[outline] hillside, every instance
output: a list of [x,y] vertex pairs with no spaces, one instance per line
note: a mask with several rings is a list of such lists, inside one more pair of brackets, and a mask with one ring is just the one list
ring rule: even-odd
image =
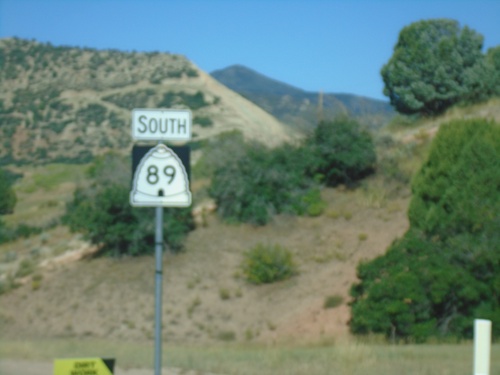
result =
[[308,92],[265,76],[255,71],[240,65],[234,65],[223,69],[214,71],[210,75],[229,88],[258,105],[284,123],[302,130],[309,130],[315,126],[319,119],[330,119],[344,114],[355,118],[363,124],[373,129],[378,129],[389,121],[394,115],[394,111],[388,102],[358,96],[350,94],[340,94],[326,93],[322,94],[323,106],[321,114],[319,108],[320,93]]
[[223,86],[181,55],[154,52],[148,53],[124,52],[113,50],[98,50],[55,46],[15,38],[0,40],[0,129],[2,140],[0,147],[0,161],[5,164],[13,162],[87,161],[94,155],[101,154],[110,150],[128,152],[132,146],[130,134],[130,117],[132,108],[190,108],[193,113],[194,142],[226,131],[239,130],[249,139],[255,139],[271,145],[290,139],[290,130],[262,109]]
[[[348,334],[348,291],[355,278],[355,268],[360,260],[372,258],[384,252],[394,239],[402,236],[408,227],[406,212],[410,196],[407,181],[420,165],[430,140],[440,124],[454,118],[481,116],[500,120],[498,98],[488,103],[466,108],[454,108],[442,117],[423,121],[410,127],[395,123],[380,137],[379,148],[380,165],[377,174],[355,190],[340,188],[323,190],[322,195],[328,205],[323,215],[314,218],[281,216],[265,227],[223,224],[214,214],[208,214],[205,222],[189,235],[184,253],[165,256],[164,317],[164,339],[170,343],[228,341],[268,342],[313,341],[337,339]],[[21,286],[0,295],[0,323],[6,338],[105,338],[109,340],[151,340],[153,331],[154,257],[114,259],[93,257],[94,248],[61,225],[37,235],[0,246],[0,269],[3,282],[16,275],[15,282]],[[47,165],[16,167],[16,171],[24,174],[15,186],[19,201],[14,214],[4,217],[9,223],[50,221],[60,216],[77,182],[84,178],[82,166]],[[291,250],[299,266],[299,274],[288,281],[262,286],[249,285],[241,276],[240,266],[244,252],[259,243],[281,245]],[[324,308],[326,299],[333,296],[341,297],[340,307]]]
[[[297,218],[281,216],[265,227],[223,224],[213,214],[208,216],[205,225],[197,228],[188,238],[185,251],[177,255],[167,254],[164,259],[164,306],[163,315],[165,340],[171,343],[230,341],[249,342],[316,341],[321,338],[346,337],[348,330],[348,289],[355,276],[355,266],[359,260],[382,253],[395,237],[402,235],[407,227],[406,213],[407,196],[403,195],[389,199],[374,196],[372,191],[347,191],[328,189],[322,193],[328,205],[325,215],[317,218]],[[64,227],[59,227],[0,247],[2,273],[22,272],[23,277],[16,279],[22,285],[0,296],[0,323],[3,327],[2,337],[22,339],[69,337],[145,341],[152,340],[154,303],[154,257],[113,259],[91,257],[94,249]],[[241,276],[240,266],[244,252],[259,243],[281,245],[291,250],[299,267],[299,274],[290,280],[275,284],[258,286],[247,283]],[[330,296],[341,297],[341,307],[324,309],[325,299]]]
[[[56,160],[83,160],[111,149],[123,152],[129,150],[129,106],[149,106],[168,99],[181,108],[189,103],[201,123],[195,126],[198,139],[232,129],[239,129],[249,138],[279,142],[289,138],[283,126],[267,113],[217,82],[181,57],[167,54],[140,54],[55,47],[17,40],[3,40],[1,46],[2,108],[3,162],[22,162],[7,167],[22,177],[15,184],[18,203],[13,214],[2,217],[8,225],[28,224],[42,226],[44,231],[0,246],[0,325],[4,339],[71,338],[151,342],[153,333],[154,257],[113,259],[94,256],[95,248],[60,224],[60,218],[77,185],[86,181],[85,166],[66,163],[47,163]],[[395,239],[402,236],[408,227],[406,212],[410,197],[409,182],[425,157],[427,147],[441,124],[453,118],[484,117],[500,121],[499,98],[487,103],[465,108],[455,107],[442,116],[409,124],[407,119],[395,117],[390,125],[375,133],[379,161],[376,174],[355,189],[325,188],[320,192],[328,207],[319,217],[278,216],[268,225],[262,227],[224,224],[214,213],[206,212],[204,219],[188,237],[184,251],[176,255],[168,254],[164,257],[164,340],[170,343],[250,342],[255,343],[327,341],[348,336],[349,288],[356,279],[355,270],[359,261],[381,255]],[[290,250],[299,266],[299,274],[286,281],[262,286],[251,285],[242,278],[240,267],[245,251],[260,243],[282,245]],[[204,197],[207,180],[194,180],[192,186],[194,195]],[[67,64],[50,65],[59,49]],[[327,308],[324,303],[330,296],[340,301],[338,306]],[[100,65],[90,69],[92,56],[104,58]],[[150,81],[154,71],[162,71],[160,82]],[[138,71],[132,71],[134,57],[140,66],[148,66]],[[52,124],[66,123],[58,133]],[[55,97],[48,95],[58,88],[62,87]],[[214,121],[207,126],[204,115]],[[104,78],[92,80],[92,74]]]

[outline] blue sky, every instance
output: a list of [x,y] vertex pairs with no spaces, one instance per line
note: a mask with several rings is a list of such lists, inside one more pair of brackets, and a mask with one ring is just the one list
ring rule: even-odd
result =
[[414,21],[433,18],[452,18],[482,34],[485,39],[485,48],[500,45],[500,0],[350,0],[78,0],[0,0],[0,38],[15,36],[59,45],[80,46],[103,49],[170,52],[184,55],[205,71],[209,72],[235,64],[242,64],[268,76],[306,90],[356,94],[385,100],[380,69],[390,58],[400,30]]

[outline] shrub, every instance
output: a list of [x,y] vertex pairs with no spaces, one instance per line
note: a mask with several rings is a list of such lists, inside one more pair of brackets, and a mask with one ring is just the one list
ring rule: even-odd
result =
[[[245,222],[258,225],[265,225],[275,213],[306,213],[311,206],[320,202],[313,194],[303,199],[315,182],[304,177],[307,166],[307,159],[301,149],[293,146],[287,145],[271,150],[259,144],[247,144],[237,153],[232,155],[233,159],[217,168],[214,173],[210,190],[210,195],[215,199],[218,206],[218,212],[229,221]],[[319,210],[314,207],[310,210],[313,214]]]
[[56,122],[52,121],[54,122],[51,122],[47,125],[49,129],[58,134],[62,133],[66,127],[70,122],[71,121]]
[[27,238],[34,235],[42,233],[44,229],[46,229],[54,225],[54,223],[49,223],[41,227],[31,226],[24,223],[18,224],[18,226],[14,227],[7,226],[0,216],[0,244],[3,243],[13,241],[20,238]]
[[42,233],[43,229],[39,227],[32,226],[22,223],[17,226],[12,234],[13,238],[18,238],[22,237],[23,238],[27,238],[33,235],[37,234]]
[[366,241],[368,237],[369,236],[365,233],[362,233],[358,234],[358,240],[361,241]]
[[198,91],[194,94],[190,94],[183,92],[169,92],[165,93],[162,100],[158,104],[159,107],[170,108],[175,106],[181,104],[187,107],[193,111],[204,107],[211,104],[205,101],[204,94],[200,91]]
[[326,309],[335,308],[339,306],[343,303],[344,299],[342,296],[338,295],[333,295],[325,298],[324,304],[324,308]]
[[103,98],[103,100],[110,102],[118,106],[129,110],[133,108],[148,108],[148,103],[150,98],[156,94],[155,90],[149,89],[142,89],[122,94],[115,94],[109,95]]
[[114,129],[125,128],[126,124],[126,123],[117,113],[112,111],[112,112],[109,113],[109,124],[112,129]]
[[32,290],[39,290],[41,287],[41,285],[43,278],[42,274],[34,274],[32,278]]
[[201,142],[191,143],[191,149],[202,149],[202,155],[194,166],[193,171],[194,177],[203,178],[212,177],[217,169],[221,169],[226,165],[232,163],[244,156],[245,150],[245,143],[243,135],[240,131],[234,130],[232,131],[224,132],[218,135],[205,140]]
[[229,290],[225,288],[221,288],[219,291],[219,296],[221,300],[229,300],[231,298],[231,294]]
[[236,336],[235,332],[231,331],[222,331],[217,334],[217,339],[221,341],[234,341],[236,340]]
[[348,118],[340,118],[330,122],[321,122],[315,130],[313,134],[305,146],[311,148],[312,156],[312,164],[308,168],[312,175],[322,175],[326,184],[330,186],[334,186],[340,184],[350,184],[371,174],[374,170],[376,159],[375,151],[372,139],[368,132],[362,130],[358,122]]
[[[73,199],[67,206],[64,222],[71,230],[83,233],[87,239],[101,247],[104,254],[116,256],[125,255],[140,255],[154,252],[154,241],[155,229],[153,208],[139,208],[130,206],[129,197],[130,168],[125,159],[109,154],[96,159],[88,171],[89,178],[92,178],[95,184],[85,188],[79,188],[75,191]],[[194,229],[194,222],[189,208],[166,208],[164,212],[164,240],[167,246],[173,251],[180,251],[185,237],[190,230]]]
[[0,295],[4,294],[15,288],[19,286],[19,285],[16,281],[14,276],[10,274],[7,277],[0,279]]
[[79,109],[76,113],[76,117],[78,121],[85,124],[94,123],[97,125],[100,125],[107,120],[107,108],[99,104],[92,103],[83,108]]
[[[372,172],[376,158],[373,144],[370,135],[362,130],[357,122],[347,119],[339,119],[334,121],[320,124],[313,135],[301,145],[291,145],[287,144],[271,149],[256,143],[245,143],[241,140],[229,138],[224,151],[217,154],[224,163],[219,162],[213,167],[213,174],[209,193],[216,201],[220,215],[230,221],[245,222],[258,225],[265,225],[275,214],[288,213],[315,216],[321,215],[325,208],[320,192],[319,184],[323,182],[332,186],[342,183],[351,184]],[[211,165],[203,159],[200,165]]]
[[193,120],[194,124],[200,125],[202,127],[209,127],[213,125],[213,120],[212,122],[211,118],[204,116],[195,116]]
[[0,215],[12,213],[17,202],[17,197],[14,190],[12,186],[13,184],[12,174],[1,169],[0,170]]
[[297,273],[297,268],[292,258],[292,254],[286,249],[278,245],[270,246],[260,244],[246,252],[242,267],[244,275],[249,282],[256,284],[272,283],[290,278]]
[[33,273],[35,269],[35,265],[33,261],[29,259],[25,258],[20,263],[17,271],[16,272],[15,276],[21,278],[29,275]]
[[306,214],[312,217],[320,216],[324,211],[326,207],[326,202],[322,200],[321,195],[319,188],[315,188],[310,190],[301,197],[301,202]]
[[183,70],[184,73],[189,77],[198,77],[199,75],[197,70],[193,68],[188,68],[186,66]]

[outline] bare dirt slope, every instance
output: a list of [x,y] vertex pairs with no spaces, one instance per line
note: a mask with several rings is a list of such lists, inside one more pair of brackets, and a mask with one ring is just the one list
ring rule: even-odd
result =
[[[189,236],[184,253],[164,256],[164,340],[172,342],[251,341],[270,342],[294,339],[305,341],[314,341],[348,334],[348,291],[355,279],[355,269],[358,262],[382,254],[393,240],[404,233],[408,225],[406,215],[408,197],[375,199],[371,191],[360,189],[355,191],[327,189],[323,193],[330,206],[322,216],[314,218],[280,216],[267,227],[254,227],[246,225],[230,226],[222,223],[214,216],[208,217],[207,226],[197,229]],[[45,261],[21,287],[0,296],[0,315],[3,336],[12,338],[89,337],[128,340],[151,340],[153,336],[154,298],[154,257],[116,259],[91,257],[92,248],[67,233],[59,233],[58,237],[73,242],[73,247],[80,246],[80,252],[67,252],[49,261]],[[281,245],[292,251],[301,272],[288,281],[262,286],[251,285],[243,279],[240,268],[244,252],[259,243]],[[343,305],[330,309],[324,309],[324,298],[335,295],[343,297]],[[82,260],[74,261],[86,253]]]

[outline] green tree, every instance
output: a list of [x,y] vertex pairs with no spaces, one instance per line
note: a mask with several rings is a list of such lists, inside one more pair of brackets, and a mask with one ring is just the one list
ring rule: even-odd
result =
[[[101,247],[102,252],[113,256],[146,254],[154,252],[154,237],[155,231],[154,210],[150,208],[138,208],[130,206],[130,166],[127,160],[117,155],[110,154],[97,158],[88,171],[88,175],[92,182],[85,187],[81,187],[75,191],[73,201],[68,204],[64,221],[72,231],[82,232],[88,240]],[[194,228],[194,222],[189,208],[169,208],[164,210],[164,241],[171,251],[180,251],[187,233]]]
[[466,91],[463,98],[464,102],[472,103],[486,100],[491,97],[500,95],[500,46],[488,49],[486,56],[477,63],[471,68],[466,70],[463,76],[463,80]]
[[488,87],[489,93],[490,91],[491,96],[500,96],[500,46],[496,46],[496,47],[488,49],[486,56],[486,62],[488,66],[488,71],[490,72],[490,76],[488,78],[488,82],[490,82],[490,86]]
[[412,186],[413,194],[409,209],[409,218],[412,227],[419,228],[429,235],[444,238],[461,233],[479,233],[500,213],[500,132],[498,124],[479,119],[453,121],[441,127],[431,146],[429,157],[415,177]]
[[482,54],[483,36],[466,26],[461,28],[457,21],[446,19],[433,19],[415,22],[403,28],[400,33],[391,58],[382,68],[381,73],[385,85],[384,93],[398,112],[405,114],[413,114],[417,113],[426,115],[439,113],[468,95],[472,87],[482,86],[484,77],[480,73],[480,66],[484,58]]
[[[428,158],[413,180],[412,187],[413,194],[409,210],[410,228],[403,238],[394,242],[384,255],[358,266],[358,277],[360,281],[352,286],[352,318],[350,325],[352,332],[362,334],[372,332],[383,333],[388,337],[425,341],[430,336],[440,336],[471,337],[473,319],[482,317],[494,321],[493,326],[500,324],[500,232],[500,125],[483,120],[461,120],[442,125],[432,144]],[[496,329],[494,335],[500,335],[500,329]]]
[[310,174],[321,175],[325,183],[330,186],[334,186],[342,183],[349,184],[365,177],[374,171],[376,160],[376,156],[372,139],[368,132],[363,130],[358,122],[352,119],[346,118],[340,118],[333,121],[326,122],[322,122],[318,125],[306,146],[311,149],[313,159],[312,164],[308,168]]

